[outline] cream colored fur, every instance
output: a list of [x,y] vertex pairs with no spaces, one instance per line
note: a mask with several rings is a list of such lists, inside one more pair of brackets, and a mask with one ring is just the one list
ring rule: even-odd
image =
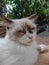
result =
[[[29,19],[18,19],[18,20],[12,20],[14,22],[11,25],[10,24],[7,25],[11,28],[9,30],[7,30],[7,33],[4,39],[0,39],[0,65],[34,65],[37,61],[38,60],[38,56],[39,56],[39,51],[37,50],[37,46],[39,47],[37,44],[37,41],[36,41],[36,25],[34,24],[34,19],[33,20],[29,20]],[[33,33],[30,33],[28,32],[27,27],[25,27],[26,24],[28,24],[29,26],[31,26],[31,27],[35,27],[35,29],[32,30]],[[21,33],[21,35],[20,34],[17,36],[16,32],[19,30],[22,30],[23,27],[25,27],[25,31],[26,31],[25,34],[24,33]],[[31,39],[29,37],[33,37],[32,41],[30,41]],[[43,48],[43,47],[40,47],[40,48]],[[9,22],[7,21],[7,23]],[[18,36],[20,36],[19,38]],[[24,35],[23,35],[24,34]],[[21,36],[22,35],[22,36]]]

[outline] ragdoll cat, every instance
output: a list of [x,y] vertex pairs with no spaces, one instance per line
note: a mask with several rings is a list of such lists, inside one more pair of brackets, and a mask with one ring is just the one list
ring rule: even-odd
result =
[[4,39],[0,39],[0,65],[33,65],[37,62],[39,54],[38,48],[39,50],[40,48],[40,52],[41,51],[45,50],[46,46],[42,45],[37,45],[36,36],[36,27],[35,23],[34,23],[36,18],[35,15],[32,15],[32,16],[25,18],[13,20],[9,20],[9,19],[3,16],[2,17],[3,21],[2,24],[6,26],[8,28],[7,31],[6,35]]

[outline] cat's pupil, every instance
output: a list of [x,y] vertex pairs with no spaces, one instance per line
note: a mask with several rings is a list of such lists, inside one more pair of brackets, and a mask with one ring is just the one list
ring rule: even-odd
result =
[[28,26],[28,31],[29,33],[33,33],[33,29],[29,27]]
[[10,27],[7,27],[7,29],[10,29]]
[[33,33],[33,31],[29,29],[28,31],[29,33]]

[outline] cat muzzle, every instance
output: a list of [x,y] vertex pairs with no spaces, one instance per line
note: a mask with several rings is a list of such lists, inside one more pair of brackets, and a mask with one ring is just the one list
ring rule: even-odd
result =
[[28,43],[32,43],[33,40],[31,38],[28,42]]

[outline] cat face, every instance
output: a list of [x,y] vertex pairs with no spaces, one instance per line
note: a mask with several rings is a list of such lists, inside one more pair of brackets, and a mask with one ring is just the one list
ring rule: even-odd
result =
[[[9,35],[9,38],[12,39],[12,40],[24,45],[30,45],[35,41],[36,37],[36,25],[34,23],[34,19],[30,20],[29,18],[24,18],[22,19],[10,20],[11,21],[7,23],[6,21],[5,24],[5,25],[11,28],[8,30],[7,31]],[[9,20],[8,19],[8,21],[9,21]],[[10,24],[10,22],[11,22],[11,23]]]
[[33,22],[32,24],[32,21],[28,20],[24,21],[25,20],[19,20],[21,21],[18,20],[19,23],[17,23],[15,22],[13,26],[9,31],[9,34],[12,39],[16,41],[17,41],[22,44],[29,45],[32,43],[33,43],[34,39],[35,41],[36,35],[36,26]]

